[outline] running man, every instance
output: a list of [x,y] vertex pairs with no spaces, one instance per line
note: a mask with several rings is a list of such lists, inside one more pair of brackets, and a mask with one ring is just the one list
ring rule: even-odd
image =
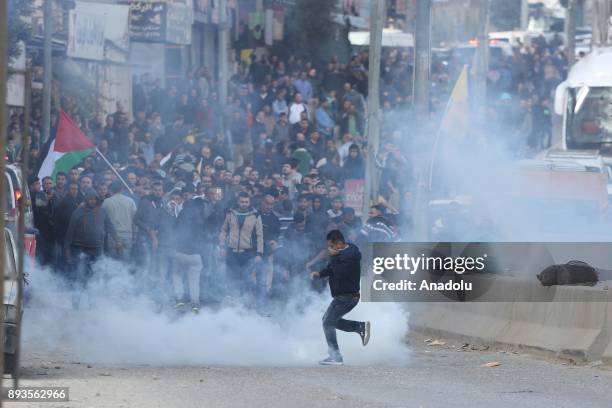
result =
[[344,236],[339,230],[332,230],[327,234],[328,250],[331,260],[321,272],[311,272],[311,279],[329,277],[329,285],[333,299],[331,303],[323,317],[323,330],[327,341],[329,357],[318,363],[322,365],[343,365],[343,359],[337,342],[336,329],[348,332],[354,332],[360,334],[363,346],[367,345],[370,335],[370,322],[360,322],[343,319],[343,316],[350,312],[359,302],[360,296],[360,268],[361,254],[358,248],[353,244],[346,243]]

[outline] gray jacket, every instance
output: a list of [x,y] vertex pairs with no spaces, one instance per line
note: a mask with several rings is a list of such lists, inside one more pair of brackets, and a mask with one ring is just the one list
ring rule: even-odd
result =
[[116,194],[111,197],[104,200],[102,207],[106,212],[117,232],[119,234],[130,242],[132,241],[133,233],[133,225],[134,219],[137,209],[135,201],[123,194]]

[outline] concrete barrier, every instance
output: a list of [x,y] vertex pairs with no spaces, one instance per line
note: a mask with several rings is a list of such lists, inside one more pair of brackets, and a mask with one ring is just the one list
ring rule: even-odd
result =
[[[435,335],[473,339],[488,343],[509,345],[541,352],[558,357],[581,361],[595,361],[601,359],[612,365],[612,309],[610,292],[604,282],[593,287],[581,286],[567,286],[543,287],[537,282],[528,282],[512,278],[498,277],[483,299],[490,300],[503,298],[514,300],[506,302],[432,303],[409,304],[410,316],[409,323],[412,329]],[[544,302],[526,302],[532,298],[551,299]]]
[[[604,332],[602,335],[602,340],[605,344],[603,348],[601,359],[603,363],[608,365],[612,365],[612,303],[608,302],[606,306],[606,314],[605,319]],[[612,290],[612,283],[610,283],[610,290]]]

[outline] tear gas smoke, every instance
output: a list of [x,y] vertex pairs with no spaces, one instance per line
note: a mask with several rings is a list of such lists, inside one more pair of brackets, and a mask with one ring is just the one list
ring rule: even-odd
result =
[[528,172],[521,173],[522,160],[527,156],[518,152],[514,145],[495,134],[488,134],[486,138],[473,134],[461,140],[450,135],[442,136],[435,156],[431,199],[454,199],[458,197],[467,198],[467,203],[456,202],[449,205],[430,205],[430,223],[433,227],[433,241],[502,241],[543,242],[608,241],[612,236],[609,219],[592,196],[584,195],[575,183],[559,184],[560,180],[572,180],[570,172],[556,171],[556,180],[528,176]]
[[[146,280],[141,276],[132,276],[124,265],[110,259],[103,259],[95,265],[95,276],[83,294],[80,309],[74,310],[71,305],[72,293],[61,286],[57,276],[39,267],[31,273],[31,284],[27,287],[31,298],[24,315],[24,354],[30,349],[40,349],[78,361],[103,364],[190,365],[206,364],[283,366],[312,365],[326,355],[327,348],[321,326],[321,319],[330,299],[327,290],[322,294],[311,292],[304,285],[292,291],[288,304],[279,305],[262,314],[240,303],[225,303],[212,307],[203,306],[198,315],[190,313],[180,315],[175,312],[159,312],[143,291]],[[404,340],[407,330],[407,314],[399,304],[361,303],[347,318],[373,321],[372,339],[364,349],[358,335],[338,331],[339,342],[348,364],[402,364],[407,360],[408,352]]]

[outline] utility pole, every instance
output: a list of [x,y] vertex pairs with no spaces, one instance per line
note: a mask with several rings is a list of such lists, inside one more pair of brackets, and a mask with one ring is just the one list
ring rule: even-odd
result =
[[[227,85],[228,81],[227,70],[227,55],[229,35],[229,26],[227,16],[227,7],[226,0],[219,0],[218,3],[219,10],[218,37],[218,91],[219,103],[221,111],[219,116],[220,122],[220,130],[224,137],[225,138],[227,136],[225,118],[225,110],[227,99]],[[234,162],[236,158],[232,157],[232,161]]]
[[367,155],[364,192],[363,209],[363,215],[367,215],[370,205],[375,204],[378,194],[378,180],[376,168],[376,156],[379,146],[380,120],[380,94],[379,90],[381,57],[382,37],[386,2],[382,1],[372,1],[370,4],[371,9],[370,14],[369,58],[368,81],[368,92],[366,124],[367,128],[366,132],[367,136]]
[[608,0],[595,0],[593,4],[593,22],[592,26],[593,28],[592,43],[591,47],[604,47],[609,46],[608,40],[610,28],[610,17],[612,13],[612,3]]
[[[5,164],[7,128],[7,112],[6,112],[8,56],[8,27],[7,12],[8,10],[7,1],[0,1],[0,210],[3,214],[0,218],[0,283],[0,298],[4,299],[4,290],[5,270],[4,266],[6,261],[5,257],[6,253],[5,248],[5,234],[4,230],[5,224],[4,216],[6,209],[6,190]],[[0,373],[4,373],[4,317],[5,309],[3,306],[0,310]],[[3,391],[2,379],[3,375],[0,378],[0,391]],[[2,398],[0,395],[0,408],[2,405]]]
[[431,0],[416,0],[415,44],[415,59],[414,96],[415,112],[419,121],[426,121],[429,117],[429,108],[430,98],[429,91],[430,83],[429,79],[430,75],[430,46],[431,16]]
[[[18,203],[19,214],[18,223],[18,284],[16,314],[17,318],[16,333],[15,368],[15,372],[13,376],[13,388],[17,389],[19,387],[20,369],[21,347],[22,310],[23,302],[23,291],[25,271],[25,224],[26,205],[25,196],[22,196]],[[26,66],[25,77],[24,123],[21,154],[21,185],[27,188],[28,184],[29,162],[30,130],[32,74],[31,67]]]
[[[428,131],[430,115],[430,45],[431,23],[431,0],[416,0],[415,25],[415,64],[414,87],[414,119],[419,125],[417,131],[423,135]],[[429,202],[428,173],[429,165],[427,161],[415,162],[415,184],[412,190],[413,194],[412,203],[412,212],[414,239],[421,242],[428,241],[428,208]]]
[[528,27],[529,21],[529,5],[528,0],[521,0],[521,5],[520,26],[521,30],[526,31]]
[[405,10],[404,20],[403,25],[403,32],[408,33],[413,33],[414,31],[414,9],[411,5],[411,1],[406,1]]
[[574,64],[575,60],[575,40],[576,18],[576,0],[568,0],[566,14],[565,24],[566,48],[566,55],[568,62],[568,70]]
[[489,6],[489,0],[480,0],[479,8],[478,41],[476,53],[475,68],[475,100],[478,105],[477,110],[480,122],[484,123],[484,113],[486,112],[487,90],[487,80],[489,57],[489,38],[488,34]]
[[52,83],[52,46],[53,24],[52,7],[53,9],[53,0],[47,0],[43,2],[44,4],[43,16],[44,24],[43,60],[44,65],[42,113],[43,129],[42,137],[44,142],[48,142],[50,135],[51,91]]

